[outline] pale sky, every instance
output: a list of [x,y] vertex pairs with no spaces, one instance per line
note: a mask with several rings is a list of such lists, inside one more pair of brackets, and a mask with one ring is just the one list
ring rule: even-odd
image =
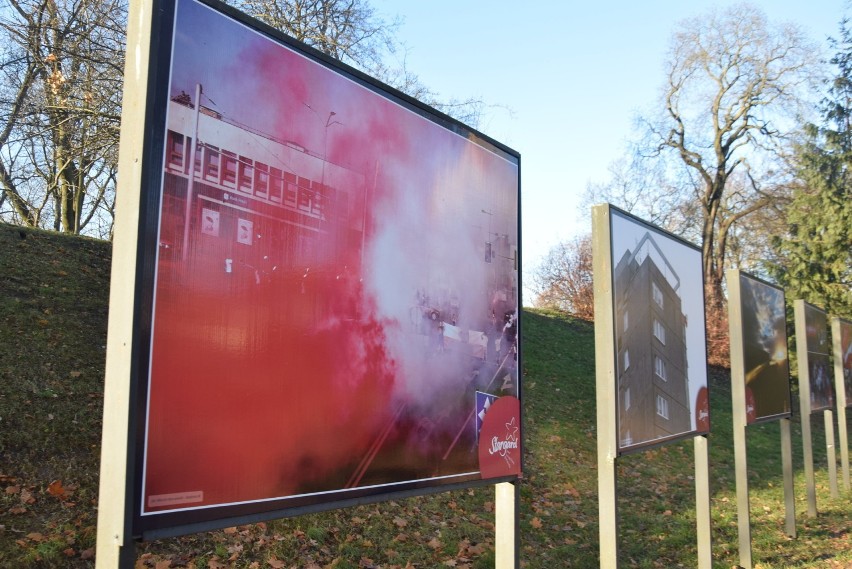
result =
[[[580,216],[579,203],[588,182],[605,182],[608,166],[622,155],[636,115],[651,110],[663,79],[663,63],[671,34],[682,20],[697,16],[714,6],[722,8],[734,2],[705,0],[647,0],[643,2],[592,2],[532,0],[522,4],[505,0],[435,0],[428,2],[372,0],[373,6],[386,17],[399,16],[405,20],[397,35],[408,46],[407,67],[443,99],[477,97],[496,107],[488,111],[478,129],[521,153],[522,191],[522,260],[527,274],[558,241],[591,231],[590,222]],[[771,22],[797,22],[812,39],[828,50],[825,38],[838,35],[838,24],[844,11],[844,0],[763,0],[752,3],[763,9]],[[529,306],[533,300],[525,289],[523,303]]]

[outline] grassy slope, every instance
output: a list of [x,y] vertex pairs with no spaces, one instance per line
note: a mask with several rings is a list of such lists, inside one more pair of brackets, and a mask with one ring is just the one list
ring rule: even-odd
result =
[[[0,567],[91,567],[96,515],[97,474],[110,246],[101,242],[25,230],[0,224]],[[138,567],[178,567],[493,567],[493,492],[487,487],[266,523],[140,545]],[[593,326],[556,313],[526,311],[523,332],[525,387],[526,477],[521,486],[522,563],[529,568],[597,567],[597,520]],[[833,501],[828,494],[824,441],[814,440],[820,516],[807,519],[799,431],[794,424],[794,460],[797,467],[798,540],[789,540],[783,536],[784,516],[777,423],[749,428],[749,449],[754,558],[762,569],[852,566],[849,495]],[[619,463],[622,567],[695,567],[694,502],[691,442],[684,442],[624,458]],[[725,373],[714,369],[711,379],[712,436],[711,448],[714,567],[732,567],[737,563],[737,537],[729,390]],[[823,432],[821,417],[813,426],[816,436]]]

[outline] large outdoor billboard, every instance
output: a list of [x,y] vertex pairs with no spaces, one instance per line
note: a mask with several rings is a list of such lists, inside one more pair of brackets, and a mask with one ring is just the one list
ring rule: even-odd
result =
[[746,419],[749,424],[775,418],[790,417],[792,410],[786,327],[786,311],[784,290],[744,273],[739,273],[739,306],[730,308],[740,310],[744,386],[745,392]]
[[832,382],[832,373],[830,357],[831,348],[829,340],[827,315],[825,311],[806,302],[804,308],[806,335],[808,375],[809,379],[810,411],[813,413],[833,408],[834,402],[834,392]]
[[618,436],[619,452],[641,449],[649,445],[709,432],[709,402],[708,398],[703,283],[700,249],[642,220],[610,206],[610,229],[616,379]]
[[213,2],[165,1],[162,32],[173,31],[166,70],[153,92],[162,115],[152,119],[156,152],[147,201],[139,305],[137,455],[135,467],[134,532],[140,534],[174,526],[239,519],[276,512],[325,508],[365,499],[516,478],[521,472],[520,396],[518,350],[520,157],[516,152],[364,76]]

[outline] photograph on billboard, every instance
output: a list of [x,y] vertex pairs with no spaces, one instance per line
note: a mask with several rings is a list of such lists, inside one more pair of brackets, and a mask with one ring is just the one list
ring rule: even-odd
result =
[[185,522],[338,503],[358,498],[517,478],[521,473],[520,394],[518,366],[519,246],[519,154],[367,78],[212,3],[176,1],[158,180],[157,251],[151,286],[151,323],[137,501],[137,525],[157,528],[168,515]]
[[709,402],[707,388],[706,346],[701,253],[696,247],[656,227],[611,207],[612,286],[613,290],[619,451],[623,452],[662,442],[709,432]]
[[828,331],[828,322],[826,312],[810,304],[805,303],[805,317],[807,352],[807,360],[810,389],[810,409],[812,413],[830,409],[834,406],[833,374],[830,356],[831,349]]
[[792,409],[786,325],[785,295],[783,290],[744,273],[740,273],[740,305],[742,324],[743,359],[745,386],[746,419],[749,424],[773,418],[790,417]]
[[846,407],[852,407],[852,376],[852,322],[843,319],[839,319],[840,341],[840,359],[846,399]]

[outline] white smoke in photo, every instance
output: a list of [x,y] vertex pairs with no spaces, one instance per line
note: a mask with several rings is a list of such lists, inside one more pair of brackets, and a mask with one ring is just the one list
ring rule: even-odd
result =
[[469,352],[446,344],[454,340],[442,338],[441,321],[455,326],[463,339],[470,330],[484,332],[486,327],[491,326],[490,313],[494,264],[486,263],[484,257],[490,219],[488,193],[478,168],[470,168],[470,154],[482,151],[473,147],[454,162],[436,170],[430,179],[414,179],[404,171],[394,171],[394,163],[383,165],[387,169],[380,178],[394,186],[381,192],[392,197],[373,204],[376,233],[369,238],[365,258],[365,293],[376,300],[377,320],[391,323],[385,327],[388,346],[399,371],[394,395],[404,401],[414,401],[427,406],[436,401],[447,391],[457,391],[468,382],[475,363]]

